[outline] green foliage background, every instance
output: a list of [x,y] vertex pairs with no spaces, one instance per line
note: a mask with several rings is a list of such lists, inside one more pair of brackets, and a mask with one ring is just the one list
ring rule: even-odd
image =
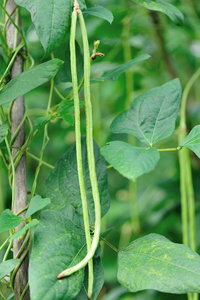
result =
[[[104,6],[114,14],[114,20],[111,25],[104,20],[88,15],[86,21],[91,49],[92,52],[94,40],[100,39],[101,43],[98,50],[106,55],[103,59],[99,57],[92,63],[92,71],[93,77],[101,77],[104,71],[119,64],[126,62],[126,57],[134,58],[145,53],[151,54],[151,58],[141,62],[114,81],[100,82],[92,85],[92,94],[94,121],[94,134],[97,142],[101,148],[109,141],[116,139],[127,141],[127,135],[112,134],[109,127],[114,117],[128,107],[128,103],[141,93],[160,85],[176,77],[180,79],[183,88],[199,65],[200,59],[200,4],[198,0],[190,0],[184,1],[172,0],[168,2],[176,6],[184,15],[185,19],[183,25],[176,25],[165,15],[161,13],[155,15],[131,0],[91,0],[87,2],[88,6],[96,4]],[[137,188],[137,194],[140,228],[135,224],[135,212],[130,205],[129,182],[113,169],[108,169],[108,180],[111,199],[111,206],[110,210],[103,220],[103,228],[113,228],[105,238],[120,249],[132,240],[152,232],[160,234],[175,242],[182,242],[181,231],[180,199],[179,184],[179,167],[177,153],[166,152],[161,154],[161,159],[154,171],[139,178]],[[98,300],[134,300],[175,299],[186,299],[186,295],[170,295],[148,290],[132,295],[117,283],[117,254],[106,245],[102,245],[105,284]],[[44,155],[44,160],[53,165],[74,142],[74,127],[70,126],[63,120],[51,122],[49,128],[50,141]],[[48,98],[49,82],[24,96],[31,121],[43,115]],[[21,9],[22,26],[25,31],[29,52],[36,62],[40,63],[44,53],[31,22],[30,15],[25,9]],[[189,130],[200,122],[200,86],[198,80],[190,94],[187,110],[187,122]],[[199,174],[200,160],[191,152],[192,158],[192,167],[196,204],[196,228],[200,228],[200,203]],[[6,171],[0,159],[0,213],[6,208],[10,207],[11,192],[8,184]],[[70,79],[69,64],[65,63],[65,73],[61,71],[57,77],[57,82],[63,81],[57,87],[62,91],[68,88],[66,77]],[[28,189],[30,189],[37,163],[28,157]],[[39,178],[37,189],[37,193],[41,194],[43,182],[51,171],[43,165]],[[35,139],[31,146],[30,152],[38,156],[41,147],[42,138],[42,132]],[[162,142],[162,148],[178,146],[177,137],[177,131],[172,137],[168,138]],[[55,57],[61,58],[69,56],[63,45],[55,52]],[[0,47],[0,73],[3,74],[2,51]],[[200,236],[197,229],[197,252],[200,252]],[[54,94],[54,104],[60,103],[58,96]],[[82,73],[82,63],[80,58],[79,68],[80,78]],[[2,234],[0,242],[4,240],[5,235]],[[80,32],[76,41],[79,42]],[[84,125],[81,131],[84,135]],[[129,96],[128,90],[132,91]],[[44,61],[51,58],[46,57]]]

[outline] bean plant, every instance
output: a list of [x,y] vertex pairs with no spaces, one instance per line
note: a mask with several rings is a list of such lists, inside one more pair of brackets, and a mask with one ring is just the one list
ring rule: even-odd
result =
[[[123,72],[127,77],[127,94],[131,81],[128,72],[137,65],[151,59],[150,55],[143,53],[118,66],[104,69],[102,77],[91,76],[91,66],[97,61],[103,60],[104,54],[100,52],[101,44],[97,38],[92,45],[88,42],[87,16],[91,15],[112,23],[113,15],[107,8],[99,5],[90,6],[83,0],[48,0],[40,1],[16,0],[0,1],[2,16],[0,36],[2,50],[1,55],[0,104],[0,150],[1,158],[8,171],[8,179],[12,193],[11,206],[3,211],[0,217],[0,233],[9,233],[0,248],[3,257],[0,266],[1,286],[5,286],[11,291],[7,299],[2,288],[1,299],[61,300],[80,299],[97,299],[104,283],[104,275],[101,252],[105,244],[118,255],[118,266],[117,277],[119,282],[127,291],[134,293],[148,289],[173,294],[186,294],[189,300],[197,300],[200,292],[200,257],[196,251],[194,194],[189,149],[200,159],[200,124],[194,127],[187,134],[186,121],[186,105],[189,93],[200,74],[200,68],[195,72],[183,89],[179,79],[175,78],[140,94],[117,116],[112,120],[110,131],[119,139],[110,141],[100,148],[94,138],[93,112],[95,108],[91,100],[91,86],[107,80],[116,80]],[[107,180],[107,170],[113,168],[129,181],[134,190],[137,178],[154,170],[160,159],[161,152],[175,152],[179,155],[181,202],[182,230],[183,245],[156,233],[141,236],[119,249],[106,240],[106,235],[111,232],[109,228],[102,230],[102,218],[109,212],[110,202]],[[75,143],[60,157],[54,167],[42,158],[50,138],[48,131],[50,123],[54,125],[60,118],[75,128]],[[23,101],[23,95],[48,82],[50,87],[47,106],[43,116],[36,118],[33,125]],[[44,50],[44,55],[36,66],[29,52],[23,28],[20,23],[20,8],[26,9],[31,15],[33,25]],[[180,26],[184,21],[183,14],[174,6],[163,0],[132,0],[137,4],[136,9],[143,7],[150,11],[155,21],[158,13],[163,13],[169,17],[171,21]],[[26,185],[26,172],[26,156],[37,161],[37,166],[30,191]],[[40,171],[43,165],[52,170],[44,181],[41,194],[36,193]],[[162,141],[172,135],[176,128],[179,142],[172,148],[162,148]],[[38,135],[43,135],[39,158],[30,152],[30,148]],[[70,84],[66,90],[59,87],[59,77],[70,75]],[[57,48],[69,52],[70,60],[62,60],[57,54]],[[15,65],[20,66],[21,59],[21,70],[15,75]],[[59,99],[58,104],[52,105],[54,96]],[[15,112],[15,104],[20,104]],[[123,139],[128,134],[128,142]],[[25,188],[25,200],[22,192]],[[76,42],[81,39],[82,45]]]

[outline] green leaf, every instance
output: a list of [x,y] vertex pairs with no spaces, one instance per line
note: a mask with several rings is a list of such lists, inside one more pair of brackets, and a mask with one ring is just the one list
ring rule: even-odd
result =
[[[74,119],[72,114],[69,114],[74,111],[74,105],[73,101],[70,101],[62,100],[58,108],[57,112],[61,115],[60,118],[67,122],[70,126],[74,125]],[[84,101],[81,101],[80,99],[80,108],[84,106]]]
[[174,6],[173,5],[162,0],[133,0],[133,1],[142,6],[150,10],[163,12],[165,14],[175,23],[178,24],[183,22],[184,18],[183,14]]
[[25,8],[30,12],[32,20],[34,24],[38,37],[42,44],[47,55],[59,47],[67,32],[70,26],[72,9],[73,1],[69,0],[31,0],[33,1],[25,0],[15,0],[16,4]]
[[7,209],[5,210],[4,210],[0,217],[0,233],[2,233],[6,231],[16,227],[20,224],[23,219],[23,218],[17,216],[12,213],[11,210]]
[[0,105],[7,103],[8,103],[25,94],[39,86],[48,81],[55,76],[62,65],[63,63],[61,60],[57,59],[53,59],[49,61],[41,64],[35,67],[31,68],[19,75],[12,79],[9,83],[4,86],[0,92]]
[[107,9],[106,8],[99,5],[93,5],[88,8],[88,9],[83,12],[84,15],[92,15],[108,21],[111,24],[113,21],[113,14]]
[[[91,300],[96,300],[102,288],[104,281],[104,275],[102,263],[100,257],[93,259],[94,275],[94,279],[93,292]],[[88,286],[88,269],[86,266],[85,271],[85,273],[84,282],[81,290],[77,297],[73,300],[88,300],[87,292]]]
[[85,1],[86,0],[78,0],[79,5],[81,10],[86,9],[87,9],[87,7]]
[[49,210],[47,209],[42,212],[40,218],[40,222],[34,234],[33,246],[30,257],[29,274],[30,292],[32,300],[56,300],[69,300],[73,300],[78,294],[82,286],[84,278],[84,269],[83,269],[68,277],[58,280],[57,275],[66,268],[71,267],[81,261],[84,257],[86,253],[86,249],[84,231],[82,228],[76,226],[72,221],[68,219],[68,208],[66,207],[58,211]]
[[74,119],[72,115],[70,114],[65,114],[67,115],[63,114],[59,117],[57,117],[63,120],[69,124],[71,126],[75,125],[74,124]]
[[102,76],[104,78],[108,80],[115,80],[117,79],[119,75],[126,71],[133,66],[138,63],[151,57],[147,54],[142,54],[134,59],[109,70],[104,72]]
[[136,147],[124,142],[118,141],[114,141],[109,143],[105,147],[101,148],[101,153],[108,162],[121,174],[129,179],[134,180],[138,177],[153,170],[154,170],[160,157],[158,150],[155,148],[144,148]]
[[34,120],[34,122],[36,126],[36,127],[38,130],[42,130],[45,125],[49,122],[51,121],[52,117],[53,116],[46,116],[44,117],[39,117]]
[[115,133],[129,133],[134,135],[142,142],[146,144],[151,146],[157,142],[162,140],[166,138],[172,134],[175,127],[175,123],[179,109],[181,98],[181,86],[178,78],[171,81],[159,87],[154,88],[141,95],[134,100],[131,104],[129,109],[125,111],[115,118],[111,125],[111,131]]
[[[4,73],[6,69],[6,64],[3,57],[0,55],[0,66],[1,66],[0,71],[0,75],[1,77]],[[0,32],[0,36],[1,38],[1,34]]]
[[26,213],[25,218],[27,219],[32,215],[38,211],[42,209],[51,203],[51,202],[50,198],[42,198],[41,196],[37,195],[33,197],[31,201],[28,209]]
[[[56,165],[45,182],[43,188],[43,196],[51,198],[52,204],[52,208],[59,205],[64,207],[67,206],[69,214],[68,217],[73,219],[76,224],[83,225],[82,214],[82,207],[81,200],[78,177],[77,169],[76,156],[76,145],[74,144],[61,158]],[[108,210],[110,205],[110,201],[109,196],[107,185],[107,174],[106,163],[104,159],[100,154],[99,146],[94,141],[94,149],[97,177],[101,202],[101,211],[102,217],[106,214]],[[88,209],[90,221],[91,226],[95,223],[95,218],[94,205],[91,186],[87,159],[86,138],[82,136],[82,156],[86,190],[87,190]]]
[[183,146],[189,148],[191,150],[200,158],[200,125],[198,125],[194,127],[187,136],[181,144],[180,146]]
[[8,121],[6,121],[1,125],[0,126],[0,143],[5,139],[8,133]]
[[20,260],[21,259],[12,259],[8,260],[2,263],[0,263],[0,279],[4,278],[7,275],[19,264]]
[[188,247],[184,245],[173,243],[164,237],[157,234],[151,234],[136,240],[123,249],[119,254],[119,258],[118,279],[121,284],[131,292],[135,292],[147,289],[154,289],[162,292],[178,294],[191,293],[200,293],[200,256]]
[[37,220],[33,220],[33,221],[29,223],[24,227],[20,229],[14,234],[12,236],[10,239],[10,241],[11,241],[22,236],[24,236],[25,232],[29,229],[39,224],[39,221]]

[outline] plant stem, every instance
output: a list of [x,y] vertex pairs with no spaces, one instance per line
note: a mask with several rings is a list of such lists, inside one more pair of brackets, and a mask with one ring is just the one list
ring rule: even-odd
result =
[[[30,201],[33,197],[36,189],[37,184],[37,181],[39,174],[41,166],[43,163],[43,156],[45,148],[49,140],[48,133],[48,123],[47,123],[44,128],[44,130],[43,141],[42,146],[39,157],[39,163],[36,170],[35,175],[35,176],[31,192]],[[52,98],[53,94],[54,85],[54,81],[55,80],[51,79],[51,85],[50,90],[48,103],[46,113],[47,111],[47,115],[48,115],[51,105]]]
[[[12,170],[12,177],[13,175],[12,183],[12,187],[11,185],[12,191],[12,200],[11,209],[13,213],[14,209],[15,195],[15,169],[12,155],[10,149],[9,144],[6,136],[5,141],[6,146],[8,153],[9,157]],[[2,124],[2,120],[0,116],[0,124]]]
[[199,78],[200,74],[200,66],[190,79],[186,85],[184,90],[183,92],[181,106],[181,115],[180,126],[184,131],[186,128],[186,106],[189,93],[193,85],[198,78]]
[[[136,233],[137,235],[140,231],[140,223],[138,210],[137,195],[137,181],[133,182],[132,180],[129,180],[128,185],[129,201],[130,205],[130,209],[132,228],[132,232]],[[122,41],[124,56],[124,61],[127,62],[131,60],[132,58],[130,41],[129,41],[131,36],[130,27],[130,19],[131,17],[129,13],[128,14],[122,21],[123,24]],[[125,73],[126,83],[126,96],[125,109],[128,109],[131,103],[131,101],[134,90],[133,71],[128,69]],[[134,136],[128,135],[128,142],[133,145],[136,145],[136,140]],[[127,4],[128,6],[128,1]],[[129,242],[128,240],[127,243]]]
[[4,243],[0,246],[0,251],[2,251],[5,246],[9,243],[9,241],[10,235],[9,238],[6,239]]
[[172,148],[160,149],[156,149],[160,152],[164,152],[173,151],[177,151],[183,149],[180,147],[176,147],[178,148]]
[[5,71],[0,80],[0,85],[1,85],[8,72],[11,68],[16,57],[16,56],[20,50],[22,47],[23,49],[24,44],[20,44],[15,50],[15,51]]
[[[195,252],[196,248],[195,225],[195,206],[194,193],[192,179],[191,165],[189,153],[188,149],[184,148],[179,154],[180,173],[181,189],[182,216],[183,228],[183,242],[191,247]],[[181,109],[180,125],[179,142],[181,143],[185,138],[187,134],[186,129],[186,106],[188,98],[189,93],[193,85],[200,75],[200,67],[197,70],[190,79],[186,85],[184,91],[183,90]],[[188,294],[188,299],[194,300],[198,300],[198,294],[194,293],[192,294]],[[189,225],[187,224],[189,219]]]
[[177,77],[177,73],[172,62],[172,61],[171,57],[166,48],[166,44],[164,38],[164,32],[163,28],[161,28],[159,17],[157,12],[155,11],[150,10],[149,13],[156,30],[158,44],[160,48],[160,52],[162,53],[164,61],[165,61],[166,69],[167,67],[168,71],[172,78],[176,78]]
[[100,237],[100,241],[101,240],[106,244],[117,253],[121,252],[114,246],[106,240],[104,238]]
[[[71,32],[70,37],[71,71],[72,76],[73,94],[74,101],[75,117],[75,124],[76,146],[76,150],[77,164],[79,183],[82,205],[84,225],[86,240],[87,248],[87,252],[89,252],[91,247],[91,241],[89,221],[87,202],[87,198],[85,185],[84,178],[82,162],[81,137],[80,109],[78,89],[78,85],[76,65],[76,54],[75,41],[76,31],[77,13],[75,9],[72,14]],[[88,264],[88,296],[92,295],[94,278],[93,271],[93,261],[91,258]]]
[[11,208],[12,212],[14,212],[15,198],[15,180],[16,182],[15,177],[15,168],[12,155],[10,149],[7,139],[6,137],[5,140],[5,141],[7,149],[9,156],[12,169],[12,203]]
[[1,296],[3,300],[7,300],[6,296],[5,298],[1,291],[0,289],[0,296]]
[[13,243],[12,241],[10,242],[9,243],[9,244],[4,256],[2,262],[5,262],[7,258]]
[[[29,152],[27,152],[27,156],[31,157],[32,158],[39,162],[40,162],[40,158],[39,158],[31,153]],[[45,166],[51,169],[54,169],[54,166],[42,160],[41,163]]]
[[24,290],[21,295],[20,300],[23,300],[23,298],[27,291],[29,287],[29,283],[28,282]]
[[[2,9],[5,13],[7,15],[8,19],[16,29],[18,33],[19,33],[26,48],[27,48],[26,41],[23,35],[23,34],[19,28],[16,24],[11,16],[13,15],[11,14],[9,14],[9,13],[0,2],[0,5]],[[5,32],[6,28],[6,26],[4,29]],[[14,12],[13,10],[12,14]],[[16,7],[15,8],[16,10]]]

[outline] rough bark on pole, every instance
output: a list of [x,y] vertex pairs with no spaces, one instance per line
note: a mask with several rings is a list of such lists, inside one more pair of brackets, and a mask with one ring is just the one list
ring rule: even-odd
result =
[[[27,156],[23,155],[16,168],[15,173],[15,196],[14,213],[18,212],[27,206],[27,186],[26,163],[26,157]],[[27,284],[28,280],[28,255],[27,255],[20,266],[20,267],[16,274],[14,281],[14,286],[15,300],[19,300],[21,295],[25,288]],[[13,103],[11,111],[11,135],[14,135],[24,115],[25,110],[23,97],[18,97]],[[11,79],[15,77],[23,72],[23,59],[21,55],[17,55],[12,67],[11,72]],[[8,22],[6,34],[7,34],[7,42],[9,47],[12,48],[14,47],[14,42],[16,35],[16,30],[12,23]],[[19,148],[22,147],[25,142],[25,124],[23,124],[12,146]],[[6,5],[6,9],[13,19],[15,18],[15,14],[12,13],[16,10],[16,5],[13,0],[8,0]],[[14,240],[13,248],[14,258],[16,257],[20,249],[23,241]],[[28,289],[23,298],[23,300],[29,300],[30,298]],[[17,153],[18,149],[13,149],[12,153],[13,159]],[[25,212],[20,215],[24,218]],[[21,228],[17,228],[17,230]]]

